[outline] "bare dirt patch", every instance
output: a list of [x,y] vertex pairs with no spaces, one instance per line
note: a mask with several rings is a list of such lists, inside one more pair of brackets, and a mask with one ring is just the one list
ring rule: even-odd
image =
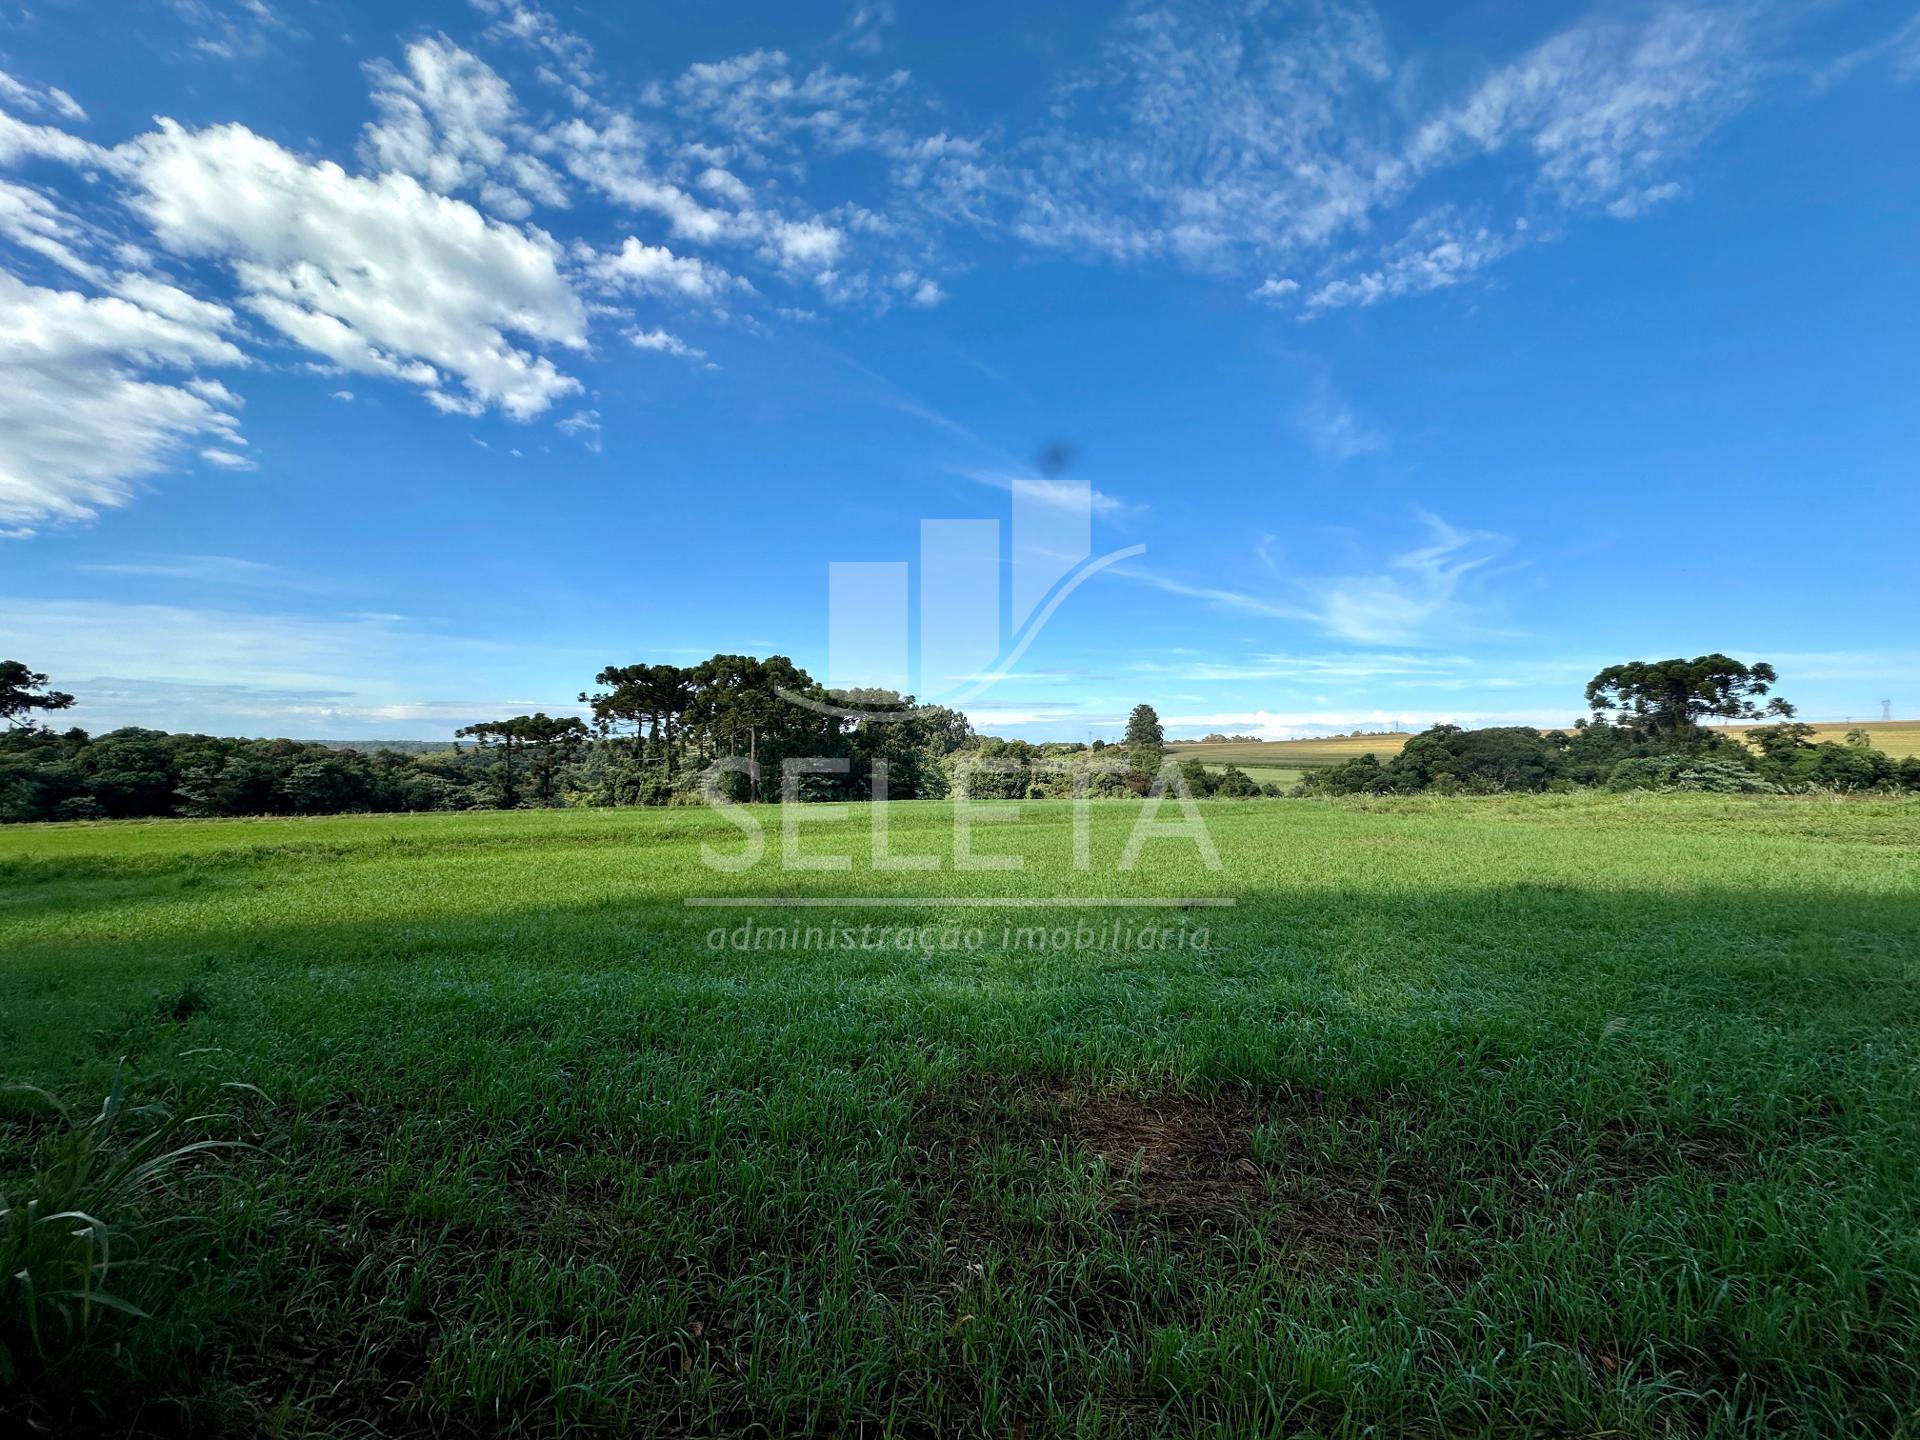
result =
[[1333,1106],[1318,1092],[1262,1097],[1233,1092],[1204,1099],[1181,1096],[1147,1097],[1111,1092],[1056,1097],[1061,1136],[1070,1147],[1096,1156],[1116,1179],[1108,1209],[1116,1224],[1151,1228],[1172,1235],[1257,1229],[1311,1268],[1416,1245],[1434,1209],[1440,1179],[1418,1163],[1375,1150],[1364,1156],[1331,1157],[1313,1150]]
[[1416,1158],[1353,1145],[1329,1154],[1324,1139],[1355,1104],[1305,1090],[1263,1094],[1230,1090],[1207,1096],[1057,1087],[998,1093],[922,1109],[928,1157],[950,1186],[954,1211],[977,1241],[1028,1244],[1052,1227],[1031,1217],[1009,1223],[1005,1209],[983,1193],[981,1155],[1002,1144],[1042,1165],[1055,1160],[1082,1167],[1095,1188],[1101,1221],[1133,1237],[1190,1243],[1210,1237],[1265,1237],[1312,1270],[1418,1246],[1435,1210],[1442,1178]]

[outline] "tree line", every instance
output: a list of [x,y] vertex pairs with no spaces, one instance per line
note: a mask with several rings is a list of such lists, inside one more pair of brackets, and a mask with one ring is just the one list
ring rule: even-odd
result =
[[[1135,706],[1118,743],[1038,743],[976,734],[963,713],[886,691],[828,691],[787,658],[718,654],[695,666],[609,665],[579,698],[590,719],[539,713],[473,723],[444,748],[365,750],[313,742],[229,738],[126,727],[95,736],[45,723],[76,700],[20,661],[0,661],[0,821],[371,813],[535,806],[622,806],[781,799],[784,761],[825,758],[832,770],[798,777],[795,798],[813,800],[938,799],[957,792],[1000,799],[1144,795],[1164,772],[1165,731],[1152,705]],[[1714,656],[1610,666],[1587,685],[1588,714],[1567,729],[1430,727],[1385,761],[1372,754],[1310,773],[1290,791],[1187,757],[1177,767],[1182,785],[1197,796],[1535,792],[1578,788],[1710,790],[1920,790],[1920,759],[1894,760],[1872,746],[1870,731],[1854,731],[1844,743],[1821,742],[1772,691],[1773,667]],[[1714,720],[1747,724],[1746,742],[1710,727]]]
[[745,802],[782,799],[782,767],[788,759],[825,759],[834,770],[801,778],[799,799],[866,800],[880,781],[889,799],[942,798],[963,784],[983,795],[1019,797],[1072,793],[1077,782],[1101,794],[1144,792],[1161,760],[1159,722],[1131,748],[1024,742],[977,735],[963,713],[884,690],[828,691],[788,658],[720,654],[694,666],[626,665],[605,667],[579,699],[590,719],[534,713],[464,726],[444,749],[375,750],[283,739],[240,739],[127,727],[96,735],[45,723],[76,700],[20,661],[0,661],[0,821],[371,813],[535,806],[603,806],[701,803],[709,794]]
[[[1585,687],[1589,712],[1563,731],[1504,726],[1472,730],[1441,724],[1410,738],[1400,752],[1384,762],[1372,753],[1307,775],[1295,792],[1304,795],[1534,792],[1583,788],[1756,793],[1807,790],[1846,791],[1920,791],[1920,757],[1895,760],[1873,746],[1869,730],[1853,729],[1842,743],[1816,741],[1816,728],[1795,721],[1795,707],[1770,692],[1778,677],[1770,664],[1746,665],[1718,653],[1694,658],[1620,664],[1601,671]],[[1711,726],[1715,720],[1743,725],[1744,740]]]

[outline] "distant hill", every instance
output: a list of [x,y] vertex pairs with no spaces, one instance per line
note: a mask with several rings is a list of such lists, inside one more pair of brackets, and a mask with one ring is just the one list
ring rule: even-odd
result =
[[370,754],[383,750],[407,754],[421,754],[452,749],[455,743],[451,740],[339,740],[323,739],[298,742],[305,744],[315,744],[338,750],[344,750]]

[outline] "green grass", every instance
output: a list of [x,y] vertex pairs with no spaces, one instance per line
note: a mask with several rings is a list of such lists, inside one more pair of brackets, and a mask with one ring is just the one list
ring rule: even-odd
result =
[[[1284,767],[1254,764],[1236,766],[1256,782],[1290,788],[1306,775],[1308,767]],[[1221,773],[1227,768],[1227,764],[1209,763],[1207,768],[1214,773]]]
[[180,1170],[219,1151],[254,1148],[234,1139],[195,1134],[208,1128],[237,1129],[242,1118],[230,1112],[190,1114],[155,1102],[130,1106],[120,1075],[116,1075],[98,1112],[77,1118],[55,1098],[30,1086],[7,1086],[0,1095],[17,1130],[50,1129],[32,1149],[35,1165],[0,1198],[0,1387],[34,1381],[71,1387],[107,1331],[126,1318],[150,1319],[142,1305],[150,1292],[168,1300],[182,1271],[205,1259],[206,1236],[181,1226],[182,1217],[152,1203]]
[[[698,810],[56,826],[0,831],[0,1077],[98,1096],[119,1062],[155,1088],[243,1079],[271,1096],[274,1158],[196,1170],[175,1200],[201,1218],[213,1259],[91,1368],[88,1386],[0,1398],[0,1422],[98,1402],[119,1434],[705,1433],[1854,1435],[1911,1432],[1920,1402],[1920,802],[1581,796],[1466,800],[1214,803],[1204,809],[1225,869],[1209,872],[1188,843],[1156,841],[1131,876],[1111,869],[1139,808],[1096,804],[1090,870],[1073,870],[1070,805],[1023,805],[1021,823],[979,827],[976,848],[1030,857],[1021,873],[779,872],[710,873],[699,845],[739,848],[726,820]],[[860,908],[861,898],[1220,895],[1237,904],[1162,917],[1210,931],[1206,950],[1042,953],[1001,943],[1001,925],[1107,920],[1085,911]],[[686,907],[686,895],[842,897],[804,923],[932,924],[930,946],[795,954],[716,951],[707,937],[741,916]],[[947,807],[893,806],[894,850],[947,850]],[[0,1195],[30,1169],[43,1132],[0,1117]],[[843,826],[808,824],[804,848],[866,850],[865,810]],[[978,948],[942,948],[944,924],[982,929]]]

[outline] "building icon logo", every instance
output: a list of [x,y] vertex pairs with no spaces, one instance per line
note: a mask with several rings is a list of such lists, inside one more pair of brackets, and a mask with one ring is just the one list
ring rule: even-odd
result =
[[[925,519],[921,522],[917,560],[831,561],[828,567],[828,689],[838,697],[831,712],[861,719],[900,719],[914,712],[893,707],[862,707],[862,691],[914,696],[920,703],[958,706],[978,698],[1010,672],[1069,595],[1094,574],[1121,560],[1144,553],[1144,543],[1092,557],[1092,489],[1085,481],[1015,480],[1011,487],[1011,521],[1004,551],[999,519]],[[820,702],[789,694],[788,698],[822,709]]]

